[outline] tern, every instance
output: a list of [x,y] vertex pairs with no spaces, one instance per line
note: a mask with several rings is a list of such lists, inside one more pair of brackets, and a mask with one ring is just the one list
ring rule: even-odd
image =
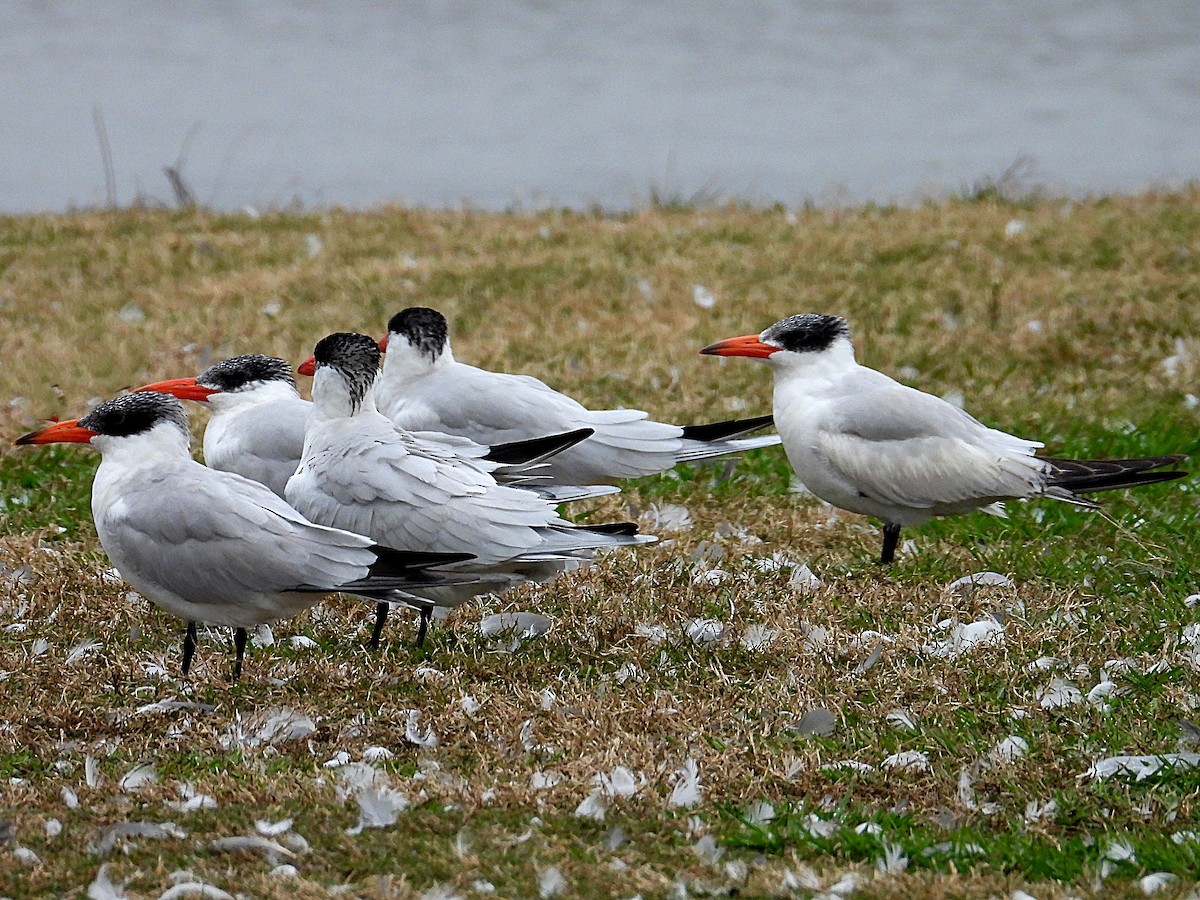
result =
[[[204,461],[212,468],[233,472],[262,483],[283,498],[286,483],[298,466],[303,451],[304,429],[313,403],[301,397],[288,361],[259,354],[247,354],[220,361],[196,376],[160,381],[137,388],[136,392],[160,392],[204,404],[213,411],[203,436]],[[420,433],[417,438],[443,446],[486,467],[499,480],[529,489],[560,503],[612,493],[615,489],[602,486],[563,486],[551,484],[544,460],[592,435],[590,428],[493,446],[483,446],[465,438],[430,432]]]
[[1042,444],[987,427],[957,407],[937,397],[899,383],[882,373],[856,363],[847,321],[835,315],[805,314],[782,319],[759,334],[725,339],[701,349],[701,354],[747,357],[766,361],[774,370],[774,420],[793,470],[811,493],[841,509],[872,516],[884,522],[881,564],[892,562],[902,527],[920,524],[934,517],[961,514],[980,509],[1002,515],[1002,501],[1043,496],[1094,509],[1096,504],[1078,495],[1169,480],[1186,475],[1183,471],[1155,471],[1182,462],[1183,454],[1112,460],[1077,460],[1035,456]]
[[[475,558],[459,566],[482,575],[507,574],[515,580],[543,580],[592,558],[596,549],[647,543],[656,538],[638,533],[635,525],[576,526],[559,516],[554,504],[530,492],[499,484],[488,471],[471,461],[417,439],[376,410],[374,395],[380,355],[377,342],[362,334],[336,333],[321,339],[314,351],[313,407],[306,429],[303,459],[284,492],[289,502],[314,521],[368,535],[380,543],[399,542],[402,546],[434,552],[469,553]],[[422,625],[429,617],[422,607]],[[461,602],[461,591],[451,601]]]
[[463,578],[423,571],[423,567],[464,561],[469,555],[398,551],[382,547],[366,536],[313,523],[258,482],[204,466],[190,458],[187,419],[179,399],[160,393],[135,393],[101,403],[83,417],[58,423],[20,437],[16,444],[83,443],[95,447],[103,455],[93,482],[91,506],[98,539],[121,576],[150,601],[187,622],[183,646],[182,673],[187,676],[197,644],[197,621],[234,628],[236,653],[233,679],[240,677],[248,628],[302,612],[328,594],[343,591],[379,600],[398,591],[454,584]]
[[[684,427],[653,421],[642,410],[591,410],[532,376],[493,372],[455,361],[445,317],[436,310],[415,306],[398,312],[388,323],[388,333],[379,343],[386,353],[377,391],[378,409],[405,429],[438,431],[459,435],[483,444],[520,440],[582,428],[593,429],[593,436],[548,460],[548,479],[555,484],[601,484],[664,472],[677,464],[780,444],[779,435],[741,436],[771,425],[771,416]],[[301,367],[302,374],[312,374],[312,360]]]

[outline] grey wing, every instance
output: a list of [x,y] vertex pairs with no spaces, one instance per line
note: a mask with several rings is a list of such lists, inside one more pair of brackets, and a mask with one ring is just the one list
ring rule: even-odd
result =
[[453,369],[415,384],[403,402],[415,411],[412,423],[399,414],[397,421],[410,427],[415,421],[428,422],[417,410],[435,411],[441,429],[489,444],[531,439],[582,428],[594,429],[593,436],[551,458],[547,468],[537,473],[553,483],[578,485],[602,483],[661,472],[675,465],[682,446],[680,427],[652,421],[640,410],[589,410],[574,399],[529,376],[490,372],[458,363]]
[[117,568],[136,587],[154,596],[144,585],[153,585],[190,604],[253,602],[256,597],[312,586],[331,589],[366,575],[374,558],[369,539],[313,525],[262,485],[229,473],[217,472],[196,464],[182,490],[178,479],[147,479],[127,488],[97,524],[102,542]]
[[552,481],[563,484],[579,484],[598,483],[655,474],[671,468],[678,462],[683,445],[681,427],[651,420],[644,411],[632,409],[584,411],[579,419],[580,427],[593,428],[594,434],[585,441],[551,458],[549,476]]
[[491,372],[460,364],[441,377],[425,379],[412,390],[411,401],[417,407],[423,406],[436,412],[440,428],[451,434],[463,435],[481,444],[492,444],[531,439],[572,430],[587,425],[580,419],[588,413],[583,406],[533,377]]
[[205,432],[204,441],[204,461],[212,468],[235,473],[265,485],[282,498],[288,478],[294,473],[302,455],[305,425],[310,403],[297,397],[294,403],[262,405],[225,417],[216,413]]
[[387,439],[364,439],[361,434],[328,445],[305,460],[288,486],[287,498],[313,520],[366,535],[387,546],[415,550],[475,553],[480,564],[503,560],[537,548],[543,543],[536,528],[562,522],[551,504],[527,491],[497,485],[488,473],[466,461],[417,442],[398,430]]
[[898,384],[882,376],[884,381],[862,386],[831,406],[831,411],[817,429],[813,450],[846,482],[863,495],[876,500],[909,507],[934,509],[968,501],[1031,496],[1041,491],[1043,464],[1032,455],[1040,444],[988,428],[963,411],[937,397]]

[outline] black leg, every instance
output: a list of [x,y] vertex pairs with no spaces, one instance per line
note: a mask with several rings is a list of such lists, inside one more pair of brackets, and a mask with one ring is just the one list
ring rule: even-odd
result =
[[893,562],[901,528],[900,523],[889,523],[884,525],[883,532],[884,539],[880,562],[881,564],[886,565]]
[[235,645],[235,663],[232,680],[236,681],[240,678],[248,635],[245,628],[239,627],[234,631]]
[[198,643],[196,623],[188,621],[183,643],[182,673],[185,677],[188,673]]
[[386,602],[378,602],[376,608],[376,618],[372,634],[369,645],[369,649],[379,649],[381,634],[388,617],[390,608],[390,604]]
[[423,646],[432,612],[431,607],[423,606],[420,609],[420,621],[416,644],[417,648],[423,648]]

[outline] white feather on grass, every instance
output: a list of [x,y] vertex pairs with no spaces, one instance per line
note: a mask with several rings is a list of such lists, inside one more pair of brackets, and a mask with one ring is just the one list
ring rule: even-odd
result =
[[180,783],[178,789],[181,800],[165,801],[165,805],[180,812],[188,813],[200,810],[217,808],[217,801],[209,795],[195,791],[194,786],[189,783]]
[[214,840],[209,844],[211,849],[218,852],[233,853],[245,852],[262,854],[271,865],[278,865],[282,859],[295,858],[295,853],[281,844],[260,835],[255,834],[225,837]]
[[726,627],[721,621],[713,619],[691,619],[684,624],[684,632],[694,644],[705,645],[718,643],[724,635]]
[[1079,689],[1069,682],[1059,677],[1055,677],[1050,684],[1039,692],[1038,699],[1040,707],[1047,710],[1058,709],[1077,704],[1083,701],[1083,694]]
[[136,791],[156,783],[158,779],[157,771],[153,765],[144,763],[136,765],[123,776],[118,784],[122,791]]
[[183,898],[200,898],[200,900],[237,900],[233,895],[213,885],[203,882],[193,880],[178,883],[160,895],[158,900],[183,900]]
[[119,885],[114,884],[107,875],[108,863],[104,863],[100,867],[94,879],[87,888],[87,900],[127,900],[128,895],[124,891],[124,882]]
[[646,782],[645,775],[636,774],[625,766],[618,765],[609,773],[599,773],[593,777],[593,781],[599,791],[609,798],[628,797],[634,796]]
[[776,816],[776,812],[773,804],[766,800],[760,800],[750,804],[746,809],[744,815],[744,819],[748,824],[757,825],[765,824],[773,820]]
[[459,705],[465,716],[471,717],[482,708],[483,704],[476,699],[473,695],[464,695],[460,698]]
[[930,771],[930,765],[927,753],[920,751],[901,751],[885,758],[880,764],[881,769],[898,772],[921,773]]
[[1016,735],[1010,735],[999,741],[988,755],[986,760],[989,765],[1000,765],[1011,764],[1025,755],[1029,749],[1029,743],[1023,738]]
[[367,828],[378,829],[386,828],[395,824],[400,813],[407,809],[410,805],[408,798],[399,792],[386,787],[379,788],[369,787],[359,790],[356,796],[360,814],[359,823],[346,831],[348,835],[357,835]]
[[543,771],[539,770],[534,772],[530,778],[530,789],[536,791],[541,791],[551,789],[564,781],[564,777],[561,773],[553,771]]
[[551,866],[542,872],[539,878],[539,898],[549,898],[557,896],[566,889],[566,880],[556,866]]
[[675,783],[667,803],[673,807],[690,808],[700,803],[702,795],[697,764],[693,758],[688,758],[681,767],[674,774]]
[[66,665],[72,666],[81,660],[93,650],[97,650],[104,646],[100,641],[84,641],[75,647],[67,654]]
[[281,835],[291,830],[293,823],[293,818],[286,818],[276,822],[271,822],[264,820],[255,820],[255,828],[258,834],[268,837],[273,837]]
[[1142,781],[1165,770],[1194,768],[1200,765],[1200,753],[1184,753],[1173,752],[1157,755],[1118,755],[1098,760],[1077,778],[1082,779],[1089,778],[1097,780],[1103,780],[1120,775],[1134,776],[1135,781]]
[[902,846],[886,841],[883,844],[883,855],[876,860],[876,869],[882,874],[898,874],[907,870],[908,864],[908,858]]
[[767,649],[777,638],[780,630],[763,624],[757,623],[749,625],[745,630],[741,640],[742,647],[751,652],[761,652]]
[[607,810],[607,804],[601,791],[597,790],[589,794],[584,800],[579,803],[574,812],[575,817],[590,819],[596,821],[601,821],[605,818]]
[[1180,881],[1179,876],[1172,873],[1164,872],[1155,872],[1147,875],[1141,878],[1138,883],[1143,893],[1149,896],[1165,888],[1175,884]]
[[945,591],[971,596],[979,587],[993,587],[1010,588],[1014,586],[1012,580],[1003,574],[991,571],[984,571],[960,577],[946,586]]
[[924,646],[925,653],[936,658],[945,659],[955,659],[977,647],[998,645],[1004,642],[1004,626],[991,617],[967,624],[957,623],[946,640],[934,641]]
[[670,503],[652,504],[646,512],[651,524],[651,531],[684,531],[690,529],[693,523],[691,514],[687,507],[680,504]]
[[405,740],[424,749],[431,749],[438,746],[438,739],[431,726],[422,734],[418,729],[417,724],[420,719],[421,713],[417,710],[406,710]]
[[316,724],[310,717],[289,707],[276,707],[255,712],[243,718],[239,716],[230,725],[220,740],[221,746],[227,750],[240,748],[251,749],[266,745],[272,746],[304,738],[315,732]]
[[1024,810],[1023,819],[1026,823],[1035,823],[1043,819],[1048,819],[1053,817],[1057,814],[1059,806],[1056,800],[1051,799],[1044,802],[1034,800],[1027,803]]

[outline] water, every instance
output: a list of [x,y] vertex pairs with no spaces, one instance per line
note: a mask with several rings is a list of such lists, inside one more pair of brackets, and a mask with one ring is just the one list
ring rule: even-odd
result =
[[962,190],[1021,161],[1019,185],[1075,194],[1128,191],[1200,178],[1200,4],[1192,0],[1080,0],[1057,2],[888,2],[884,0],[730,3],[719,0],[374,3],[61,1],[5,4],[0,10],[0,212],[104,205],[107,193],[93,113],[100,109],[111,145],[117,202],[173,199],[162,167],[181,161],[184,177],[200,201],[222,208],[334,204],[359,207],[392,201],[438,206],[636,205],[649,199],[736,198],[785,204],[912,200]]

